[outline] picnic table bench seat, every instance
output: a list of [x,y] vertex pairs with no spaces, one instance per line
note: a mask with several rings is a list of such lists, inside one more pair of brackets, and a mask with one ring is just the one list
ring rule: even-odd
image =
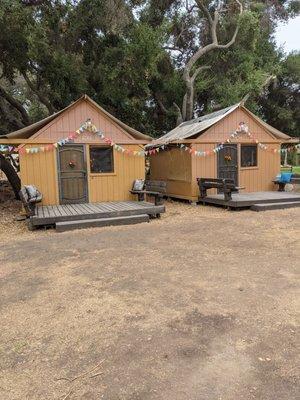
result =
[[212,188],[216,188],[220,190],[224,193],[224,197],[225,201],[229,201],[232,200],[232,194],[233,192],[237,192],[242,189],[246,188],[241,186],[236,186],[233,179],[217,178],[197,178],[198,186],[199,186],[200,194],[199,200],[204,200],[207,195],[207,190]]
[[130,193],[138,196],[138,201],[144,201],[146,196],[153,196],[155,200],[155,205],[162,205],[163,203],[163,197],[166,193],[166,182],[162,181],[147,180],[145,181],[141,180],[137,180],[135,181],[134,181],[132,189],[131,188]]

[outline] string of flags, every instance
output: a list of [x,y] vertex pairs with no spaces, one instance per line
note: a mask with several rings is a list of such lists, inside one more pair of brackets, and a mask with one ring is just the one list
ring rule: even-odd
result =
[[[25,148],[21,146],[16,147],[7,145],[0,145],[0,152],[10,154],[16,152],[20,154],[32,154],[49,151],[74,141],[77,137],[85,132],[89,132],[95,134],[107,144],[111,146],[116,150],[128,155],[140,156],[143,157],[149,155],[153,155],[168,149],[170,142],[159,145],[146,150],[134,151],[126,148],[114,142],[111,138],[105,137],[102,131],[98,129],[92,122],[90,118],[80,126],[80,128],[73,133],[71,133],[66,137],[53,144],[42,145],[35,147]],[[259,142],[249,130],[248,126],[244,122],[240,122],[238,128],[233,132],[230,135],[225,141],[215,147],[211,150],[202,151],[193,149],[193,148],[182,143],[177,143],[177,147],[184,151],[188,151],[191,155],[198,156],[209,156],[218,153],[223,148],[226,143],[230,143],[241,134],[247,135],[253,142],[257,144],[260,149],[274,153],[284,153],[292,150],[291,148],[271,149],[265,144]],[[300,144],[296,144],[295,148],[300,148]]]
[[79,136],[85,132],[89,132],[94,134],[105,141],[108,145],[113,146],[116,150],[121,152],[125,154],[139,156],[145,156],[147,152],[143,150],[139,151],[135,151],[125,148],[118,144],[114,143],[112,139],[105,136],[101,130],[97,129],[97,128],[92,122],[89,118],[85,123],[80,126],[74,133],[70,133],[66,138],[64,138],[53,144],[41,145],[35,147],[25,148],[21,146],[15,147],[14,146],[0,145],[0,151],[6,153],[10,153],[17,152],[20,154],[33,154],[41,152],[47,152],[64,145],[72,142]]
[[[233,132],[230,135],[225,141],[215,147],[211,150],[202,151],[196,150],[189,146],[182,144],[177,143],[177,147],[184,151],[188,151],[191,154],[195,156],[207,156],[215,154],[219,152],[223,148],[226,143],[231,143],[241,134],[246,134],[253,142],[257,144],[260,149],[274,153],[284,153],[292,150],[292,148],[287,148],[273,149],[269,148],[266,144],[259,142],[249,130],[248,126],[244,122],[240,122],[238,128]],[[148,151],[149,154],[154,154],[160,151],[161,148],[163,151],[170,142],[162,145],[159,145],[154,149]],[[300,148],[300,144],[296,144],[294,148]]]

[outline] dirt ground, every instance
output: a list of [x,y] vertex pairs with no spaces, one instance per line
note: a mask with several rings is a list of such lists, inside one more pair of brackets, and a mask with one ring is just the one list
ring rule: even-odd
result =
[[167,212],[161,219],[134,226],[99,228],[61,233],[52,230],[27,232],[24,222],[13,221],[20,205],[9,202],[0,206],[0,314],[0,398],[7,400],[73,400],[77,399],[138,400],[158,399],[169,400],[293,400],[299,397],[299,315],[300,209],[293,209],[256,213],[251,211],[231,212],[215,208],[167,202]]

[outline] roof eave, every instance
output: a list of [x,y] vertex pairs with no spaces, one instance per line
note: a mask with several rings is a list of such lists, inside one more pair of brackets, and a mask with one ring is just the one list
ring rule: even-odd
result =
[[115,117],[100,106],[86,94],[84,94],[78,99],[63,109],[39,121],[28,126],[12,132],[8,134],[3,136],[3,138],[10,139],[28,139],[39,132],[42,129],[53,121],[57,117],[72,107],[77,103],[83,100],[87,101],[91,103],[104,114],[117,124],[121,128],[126,132],[134,139],[138,140],[142,140],[146,143],[150,142],[152,139],[150,136],[142,134],[142,133],[130,127]]

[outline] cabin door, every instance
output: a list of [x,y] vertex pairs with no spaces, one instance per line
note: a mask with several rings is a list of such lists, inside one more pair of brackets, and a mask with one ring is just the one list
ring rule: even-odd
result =
[[218,164],[217,168],[218,172],[218,178],[233,179],[235,184],[238,185],[238,153],[236,144],[224,144],[222,149],[218,153]]
[[60,204],[77,203],[83,203],[88,201],[87,188],[87,174],[85,154],[85,149],[83,145],[73,145],[60,146],[58,152],[58,168],[59,182]]

